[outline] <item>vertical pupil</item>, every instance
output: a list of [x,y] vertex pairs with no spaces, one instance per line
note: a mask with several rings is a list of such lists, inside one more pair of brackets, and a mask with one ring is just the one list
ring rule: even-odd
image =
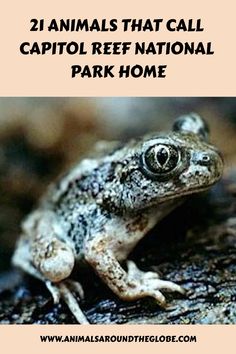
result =
[[169,156],[167,150],[164,147],[160,148],[157,152],[157,159],[160,165],[163,166],[167,161]]

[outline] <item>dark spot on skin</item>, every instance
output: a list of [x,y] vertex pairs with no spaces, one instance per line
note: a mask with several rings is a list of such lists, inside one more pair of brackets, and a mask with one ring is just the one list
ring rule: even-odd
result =
[[178,132],[182,130],[182,127],[185,122],[185,121],[184,117],[183,119],[179,119],[174,122],[173,127],[173,131],[177,131]]
[[140,231],[140,232],[144,231],[147,226],[148,222],[148,218],[144,216],[140,215],[139,215],[130,223],[128,223],[126,227],[127,231],[132,233],[133,232]]
[[209,129],[208,131],[204,128],[200,128],[199,131],[199,135],[201,135],[205,140],[208,136],[209,132]]

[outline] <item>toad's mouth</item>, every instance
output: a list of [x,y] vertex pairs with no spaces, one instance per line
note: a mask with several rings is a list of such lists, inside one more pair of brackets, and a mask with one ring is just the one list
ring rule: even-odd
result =
[[207,185],[207,186],[198,187],[194,187],[185,191],[176,192],[171,195],[165,195],[167,196],[163,197],[163,200],[161,200],[157,203],[160,204],[165,203],[166,201],[178,198],[185,197],[192,194],[197,194],[206,191],[212,187],[216,184],[216,182],[212,182],[212,183]]

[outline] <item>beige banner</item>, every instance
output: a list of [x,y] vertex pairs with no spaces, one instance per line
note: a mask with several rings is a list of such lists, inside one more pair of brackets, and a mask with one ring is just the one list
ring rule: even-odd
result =
[[[168,325],[148,326],[117,326],[93,325],[88,327],[84,326],[69,325],[65,326],[56,325],[38,326],[7,326],[3,325],[0,329],[0,334],[1,348],[5,349],[7,353],[12,354],[20,352],[27,354],[40,354],[43,352],[53,354],[64,354],[65,352],[74,353],[92,353],[94,352],[104,354],[109,353],[118,354],[122,351],[138,354],[143,354],[144,350],[149,353],[176,354],[193,353],[191,354],[208,353],[220,354],[227,351],[228,354],[235,353],[235,345],[234,341],[236,330],[236,326],[204,326],[191,326],[187,325],[181,326]],[[109,340],[113,341],[115,337],[124,336],[129,337],[130,342],[91,342],[97,338],[101,338],[102,335],[105,341],[105,336],[109,336]],[[162,343],[163,338],[173,338],[174,335],[177,341],[180,338],[192,338],[196,337],[196,341],[188,342],[168,342],[168,339]],[[134,338],[139,336],[151,339],[156,337],[161,341],[151,342],[135,342]],[[41,337],[48,338],[52,336],[57,336],[57,340],[42,342]],[[72,335],[75,338],[80,338],[80,342],[68,342]],[[59,338],[64,342],[59,342]],[[85,340],[83,343],[82,336]]]
[[[147,0],[143,2],[122,0],[113,2],[107,0],[93,1],[84,1],[70,0],[65,2],[47,1],[34,2],[27,0],[23,0],[19,2],[8,1],[2,6],[0,26],[1,36],[1,60],[0,73],[1,81],[0,96],[101,96],[209,96],[234,96],[236,92],[235,86],[236,78],[235,63],[236,59],[235,36],[235,2],[231,0],[221,2],[201,0],[196,1],[180,0],[176,2],[169,0],[165,1]],[[64,41],[68,42],[75,41],[80,43],[84,41],[89,44],[94,41],[107,42],[174,42],[212,42],[212,49],[215,55],[135,55],[129,52],[125,55],[91,55],[88,51],[88,55],[49,55],[22,55],[19,49],[22,42],[36,42],[40,43],[45,41],[54,42]],[[160,31],[148,31],[144,32],[130,31],[123,32],[120,25],[117,31],[97,32],[64,32],[47,31],[47,26],[52,18],[61,19],[105,19],[136,19],[155,19],[162,18],[163,22]],[[83,78],[79,75],[71,79],[71,65],[79,65],[83,68],[87,65],[114,65],[116,73],[120,65],[128,65],[132,67],[136,65],[151,66],[167,65],[165,78],[116,78]],[[199,18],[204,31],[168,31],[163,24],[170,18],[179,20],[183,18],[187,20],[193,18],[193,28],[196,22]],[[32,26],[31,19],[44,19],[44,31],[29,31]]]

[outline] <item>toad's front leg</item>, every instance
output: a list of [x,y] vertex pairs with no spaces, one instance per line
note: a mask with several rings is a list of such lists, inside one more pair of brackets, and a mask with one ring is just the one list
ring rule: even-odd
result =
[[[23,225],[24,233],[19,240],[12,260],[13,264],[28,273],[44,282],[54,299],[54,303],[58,303],[61,297],[65,301],[71,311],[79,323],[88,324],[88,320],[80,309],[77,299],[73,296],[73,291],[83,299],[83,289],[79,283],[68,279],[74,266],[75,259],[73,249],[63,241],[59,239],[61,233],[54,213],[50,212],[44,212],[36,211]],[[32,237],[26,237],[29,233]]]
[[180,286],[169,281],[160,280],[156,272],[144,272],[138,269],[134,263],[130,261],[128,263],[128,273],[123,269],[115,257],[112,248],[112,242],[107,238],[101,237],[96,237],[92,240],[88,242],[86,249],[86,260],[95,270],[98,274],[114,293],[122,299],[129,301],[149,296],[155,298],[160,305],[165,305],[165,298],[159,290],[162,289],[179,292],[183,294],[184,290]]

